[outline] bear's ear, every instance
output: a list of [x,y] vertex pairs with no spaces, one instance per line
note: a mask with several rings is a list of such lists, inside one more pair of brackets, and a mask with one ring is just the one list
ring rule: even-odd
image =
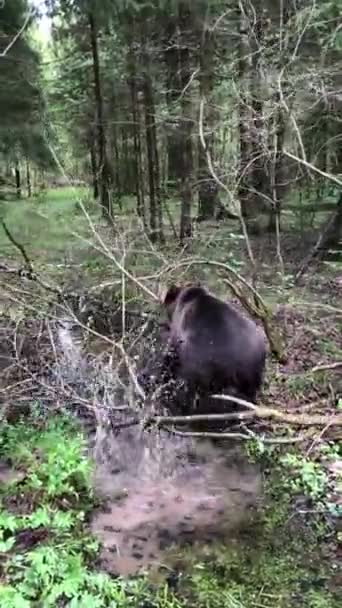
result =
[[182,288],[175,285],[171,285],[164,293],[162,297],[162,302],[164,306],[168,308],[169,307],[173,305],[178,297],[182,290]]

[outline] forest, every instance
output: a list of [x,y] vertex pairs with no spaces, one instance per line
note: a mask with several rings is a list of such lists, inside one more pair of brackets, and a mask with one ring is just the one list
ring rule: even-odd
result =
[[[342,0],[1,0],[0,5],[0,608],[60,607],[83,608],[337,608],[341,602],[342,367]],[[164,320],[168,293],[189,285],[201,286],[226,303],[263,336],[267,351],[265,371],[256,400],[246,391],[194,398],[179,371],[165,384],[160,369],[173,325]],[[234,326],[225,344],[226,367],[236,380],[250,364],[254,341],[245,342],[241,324]],[[202,356],[214,366],[210,330],[216,321],[206,313],[203,324],[183,339],[207,340],[206,353],[193,352],[194,362]],[[154,390],[142,384],[141,370],[147,370]],[[236,336],[240,369],[233,370]]]

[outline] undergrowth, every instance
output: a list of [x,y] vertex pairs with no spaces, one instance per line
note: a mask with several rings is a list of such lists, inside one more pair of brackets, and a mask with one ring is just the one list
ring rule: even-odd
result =
[[57,417],[45,423],[38,419],[22,422],[12,426],[3,424],[1,428],[0,447],[0,457],[14,466],[23,475],[1,488],[0,543],[0,607],[5,608],[16,608],[68,606],[76,608],[115,606],[136,606],[135,599],[145,591],[142,582],[114,580],[93,568],[98,552],[98,543],[87,533],[86,517],[95,504],[90,482],[91,464],[84,454],[84,441],[75,424],[69,418]]
[[[265,474],[264,503],[257,516],[246,528],[241,530],[229,544],[217,543],[213,546],[200,547],[195,551],[191,548],[177,565],[185,574],[180,585],[179,593],[187,600],[185,605],[194,608],[337,608],[340,604],[338,593],[338,559],[335,552],[336,544],[336,530],[325,516],[326,508],[318,509],[322,505],[326,507],[324,492],[327,483],[322,469],[318,464],[312,470],[307,461],[281,458],[279,450],[271,448],[260,454],[260,450],[251,448],[254,459],[261,460]],[[330,448],[335,454],[336,446]]]

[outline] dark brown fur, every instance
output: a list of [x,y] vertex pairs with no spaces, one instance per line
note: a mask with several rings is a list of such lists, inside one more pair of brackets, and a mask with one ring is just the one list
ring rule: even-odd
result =
[[216,392],[232,389],[246,398],[254,401],[262,381],[266,354],[265,341],[262,333],[252,320],[247,318],[231,305],[220,300],[199,286],[180,288],[172,285],[165,296],[164,303],[170,323],[169,338],[170,346],[177,351],[177,374],[186,380],[200,392]]
[[[163,302],[169,321],[168,346],[160,369],[163,369],[164,376],[183,380],[187,386],[189,398],[197,394],[206,400],[213,393],[227,392],[254,402],[261,386],[265,364],[266,350],[264,336],[254,322],[246,317],[230,304],[218,299],[201,286],[178,287],[173,285],[167,292]],[[184,404],[184,413],[187,413],[188,404]]]

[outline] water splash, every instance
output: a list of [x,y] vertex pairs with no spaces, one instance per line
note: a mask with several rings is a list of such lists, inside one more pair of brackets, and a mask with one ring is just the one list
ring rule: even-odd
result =
[[[72,376],[83,396],[96,401],[96,429],[89,438],[89,451],[95,462],[93,482],[97,493],[105,499],[105,508],[94,514],[90,527],[102,544],[102,565],[113,573],[124,575],[135,573],[162,563],[165,559],[165,552],[173,544],[179,545],[197,542],[209,542],[214,538],[225,537],[227,541],[249,515],[250,508],[257,503],[261,492],[261,478],[257,468],[248,464],[237,447],[218,447],[207,441],[198,441],[190,437],[178,436],[156,429],[144,430],[139,424],[114,432],[110,422],[111,415],[123,422],[129,416],[131,400],[128,396],[129,390],[114,370],[118,368],[111,354],[92,355],[91,346],[86,353],[74,338],[70,327],[62,327],[59,333],[65,359],[65,372]],[[135,416],[140,413],[137,407]]]

